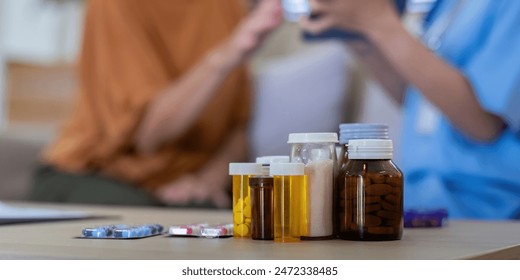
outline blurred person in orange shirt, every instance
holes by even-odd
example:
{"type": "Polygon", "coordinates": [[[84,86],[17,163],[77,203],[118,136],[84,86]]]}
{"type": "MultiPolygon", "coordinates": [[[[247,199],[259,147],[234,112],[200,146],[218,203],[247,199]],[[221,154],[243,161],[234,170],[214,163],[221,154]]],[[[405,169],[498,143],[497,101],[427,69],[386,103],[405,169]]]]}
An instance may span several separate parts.
{"type": "Polygon", "coordinates": [[[281,23],[282,15],[279,0],[260,0],[247,15],[247,3],[242,0],[199,0],[195,1],[175,0],[88,0],[82,49],[79,62],[78,98],[72,115],[55,140],[44,152],[42,164],[35,172],[31,199],[37,201],[134,205],[171,205],[221,208],[230,206],[228,162],[245,160],[247,156],[247,130],[251,105],[249,77],[244,63],[269,33],[281,23]]]}

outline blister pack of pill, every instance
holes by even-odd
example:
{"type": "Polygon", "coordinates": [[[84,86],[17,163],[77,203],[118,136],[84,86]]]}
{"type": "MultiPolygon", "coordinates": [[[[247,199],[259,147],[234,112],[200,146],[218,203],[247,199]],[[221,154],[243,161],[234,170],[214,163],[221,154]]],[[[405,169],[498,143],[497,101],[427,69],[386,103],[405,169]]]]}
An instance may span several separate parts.
{"type": "Polygon", "coordinates": [[[84,228],[82,232],[82,237],[85,238],[110,239],[135,239],[149,237],[164,234],[164,227],[159,224],[147,224],[137,225],[117,224],[115,225],[106,225],[94,227],[84,228]]]}
{"type": "Polygon", "coordinates": [[[419,228],[438,227],[442,227],[446,225],[448,218],[448,210],[441,208],[437,209],[408,209],[404,211],[404,228],[419,228]]]}
{"type": "Polygon", "coordinates": [[[224,238],[233,236],[233,224],[231,223],[214,224],[204,223],[194,223],[192,224],[186,224],[174,225],[170,226],[168,232],[170,236],[185,237],[191,237],[214,238],[224,238]]]}

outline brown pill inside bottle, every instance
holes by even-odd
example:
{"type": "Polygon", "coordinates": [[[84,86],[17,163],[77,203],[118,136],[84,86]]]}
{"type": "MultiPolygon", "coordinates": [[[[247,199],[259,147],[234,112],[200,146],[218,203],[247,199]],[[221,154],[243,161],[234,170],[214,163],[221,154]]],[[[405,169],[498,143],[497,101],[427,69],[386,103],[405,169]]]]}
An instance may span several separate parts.
{"type": "Polygon", "coordinates": [[[249,178],[249,183],[251,190],[251,203],[252,217],[251,221],[252,239],[259,240],[274,240],[274,205],[273,192],[274,180],[272,177],[262,176],[258,177],[253,177],[249,178]]]}

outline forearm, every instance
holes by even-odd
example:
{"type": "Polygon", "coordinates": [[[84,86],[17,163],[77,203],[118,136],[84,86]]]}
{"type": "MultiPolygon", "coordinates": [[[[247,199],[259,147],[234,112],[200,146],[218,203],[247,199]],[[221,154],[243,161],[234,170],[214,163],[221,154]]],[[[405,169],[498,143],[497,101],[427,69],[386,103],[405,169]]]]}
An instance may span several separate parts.
{"type": "Polygon", "coordinates": [[[138,152],[143,153],[150,153],[154,151],[168,139],[174,139],[183,134],[196,120],[203,109],[213,97],[214,93],[231,71],[243,62],[261,43],[266,36],[281,23],[281,8],[279,0],[262,0],[255,8],[235,29],[231,35],[219,46],[212,51],[190,70],[181,77],[171,86],[153,100],[137,130],[136,141],[138,152]]]}
{"type": "Polygon", "coordinates": [[[469,82],[460,71],[443,60],[408,33],[397,18],[390,13],[386,13],[373,22],[373,26],[367,27],[366,34],[375,45],[406,81],[418,88],[425,97],[442,111],[452,123],[468,136],[480,141],[490,141],[496,138],[503,128],[503,122],[500,118],[486,111],[481,107],[469,82]]]}
{"type": "Polygon", "coordinates": [[[405,89],[407,85],[406,81],[403,78],[381,53],[381,52],[370,43],[365,41],[361,41],[359,42],[353,42],[349,44],[350,47],[358,58],[362,66],[367,69],[370,74],[375,78],[392,98],[399,104],[401,104],[403,99],[405,89]]]}
{"type": "Polygon", "coordinates": [[[149,153],[157,149],[159,145],[168,139],[174,139],[186,131],[196,120],[205,106],[211,99],[214,93],[233,68],[234,60],[229,56],[234,55],[227,48],[227,44],[223,44],[212,51],[190,70],[173,83],[170,87],[153,99],[137,131],[136,143],[139,151],[145,153],[149,153]]]}

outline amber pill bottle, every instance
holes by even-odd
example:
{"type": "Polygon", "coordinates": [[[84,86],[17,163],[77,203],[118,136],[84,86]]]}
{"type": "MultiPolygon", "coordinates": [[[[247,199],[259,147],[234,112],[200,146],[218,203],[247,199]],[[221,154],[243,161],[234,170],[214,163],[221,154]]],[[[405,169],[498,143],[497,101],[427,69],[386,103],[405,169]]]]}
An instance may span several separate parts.
{"type": "Polygon", "coordinates": [[[403,232],[403,174],[392,160],[393,150],[392,140],[374,139],[357,139],[349,141],[348,146],[349,159],[339,172],[338,179],[338,190],[339,194],[338,219],[339,238],[346,240],[369,241],[378,241],[401,240],[403,232]]]}
{"type": "Polygon", "coordinates": [[[249,177],[249,183],[251,190],[251,202],[252,218],[251,223],[252,239],[257,240],[274,240],[274,181],[273,177],[265,176],[249,177]]]}

